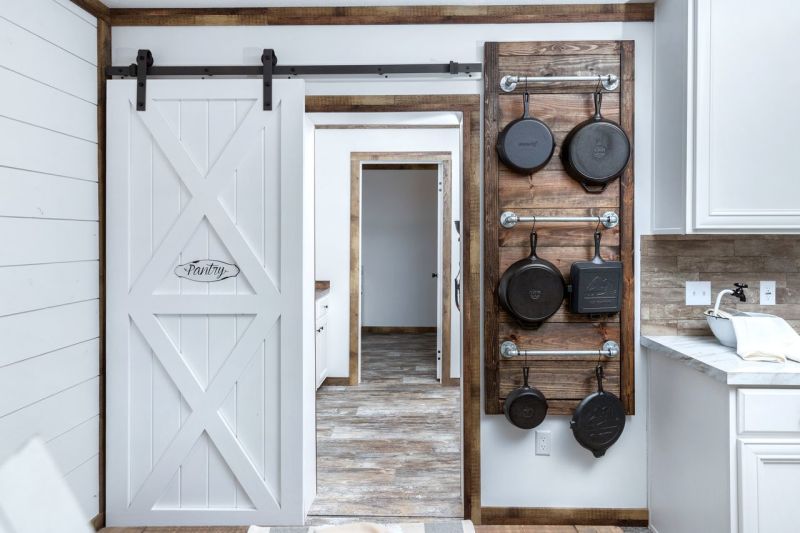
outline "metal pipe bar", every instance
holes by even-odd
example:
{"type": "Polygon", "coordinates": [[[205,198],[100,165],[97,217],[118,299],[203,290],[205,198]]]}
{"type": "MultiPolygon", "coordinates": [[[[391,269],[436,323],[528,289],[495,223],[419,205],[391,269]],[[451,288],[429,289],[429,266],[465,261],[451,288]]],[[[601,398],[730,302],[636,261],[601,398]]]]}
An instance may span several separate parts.
{"type": "Polygon", "coordinates": [[[606,212],[599,216],[521,216],[511,211],[501,213],[500,222],[503,227],[509,229],[515,227],[518,223],[525,222],[531,222],[535,223],[546,222],[592,222],[601,224],[608,229],[615,227],[619,224],[620,218],[616,212],[610,211],[606,212]]]}
{"type": "MultiPolygon", "coordinates": [[[[453,75],[464,74],[469,75],[482,73],[482,63],[463,63],[451,62],[446,64],[400,64],[378,65],[307,65],[293,66],[275,65],[273,69],[273,76],[332,75],[373,75],[386,76],[392,74],[449,74],[453,75]]],[[[263,72],[263,65],[221,66],[169,66],[153,65],[147,69],[147,76],[261,76],[263,72]]],[[[111,66],[106,68],[106,76],[137,77],[137,66],[134,64],[129,66],[111,66]]]]}
{"type": "Polygon", "coordinates": [[[519,83],[536,83],[559,82],[588,82],[601,83],[605,90],[612,91],[616,89],[619,85],[619,77],[614,74],[607,74],[605,75],[577,76],[529,76],[507,75],[502,77],[500,81],[500,88],[505,92],[510,92],[514,91],[519,83]]]}
{"type": "Polygon", "coordinates": [[[606,341],[599,350],[519,350],[516,344],[511,341],[506,341],[501,344],[500,353],[503,358],[512,358],[522,356],[544,357],[549,356],[603,356],[613,358],[620,355],[620,349],[618,344],[614,341],[606,341]]]}

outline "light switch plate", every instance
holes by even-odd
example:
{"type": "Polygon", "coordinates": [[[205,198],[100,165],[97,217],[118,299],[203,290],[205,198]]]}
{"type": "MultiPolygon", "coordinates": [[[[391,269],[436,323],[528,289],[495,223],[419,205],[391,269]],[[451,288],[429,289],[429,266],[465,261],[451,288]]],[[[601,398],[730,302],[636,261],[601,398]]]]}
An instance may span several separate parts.
{"type": "Polygon", "coordinates": [[[760,281],[760,297],[759,301],[760,305],[776,305],[776,281],[760,281]]]}
{"type": "Polygon", "coordinates": [[[685,305],[711,305],[711,283],[708,281],[686,281],[685,288],[685,305]]]}

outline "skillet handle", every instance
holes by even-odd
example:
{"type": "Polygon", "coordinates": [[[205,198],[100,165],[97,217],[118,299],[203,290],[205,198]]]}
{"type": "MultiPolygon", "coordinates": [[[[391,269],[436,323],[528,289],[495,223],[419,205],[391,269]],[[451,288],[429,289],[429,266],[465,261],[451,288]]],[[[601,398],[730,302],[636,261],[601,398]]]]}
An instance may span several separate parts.
{"type": "Polygon", "coordinates": [[[596,367],[595,372],[598,385],[598,391],[599,393],[603,393],[603,385],[602,383],[604,376],[603,366],[598,364],[596,367]]]}
{"type": "Polygon", "coordinates": [[[582,186],[588,193],[595,194],[599,194],[605,191],[608,185],[608,182],[601,185],[590,185],[584,181],[580,181],[582,186]]]}
{"type": "Polygon", "coordinates": [[[537,232],[534,230],[532,230],[529,237],[530,241],[531,252],[530,253],[530,258],[536,258],[537,240],[538,242],[537,232]]]}
{"type": "Polygon", "coordinates": [[[598,89],[594,94],[594,103],[595,109],[594,120],[598,121],[602,119],[601,111],[602,99],[602,92],[598,89]]]}
{"type": "Polygon", "coordinates": [[[529,93],[526,91],[523,96],[523,114],[522,118],[530,118],[529,107],[529,93]]]}

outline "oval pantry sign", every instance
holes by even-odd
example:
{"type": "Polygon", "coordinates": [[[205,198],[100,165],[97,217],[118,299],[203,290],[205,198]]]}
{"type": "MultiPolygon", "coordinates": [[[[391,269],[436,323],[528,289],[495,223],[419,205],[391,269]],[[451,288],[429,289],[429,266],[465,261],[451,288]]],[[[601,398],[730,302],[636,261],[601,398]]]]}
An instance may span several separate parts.
{"type": "Polygon", "coordinates": [[[216,260],[205,259],[194,261],[176,266],[174,270],[175,276],[197,282],[214,282],[221,281],[225,279],[238,276],[240,270],[237,265],[216,260]]]}

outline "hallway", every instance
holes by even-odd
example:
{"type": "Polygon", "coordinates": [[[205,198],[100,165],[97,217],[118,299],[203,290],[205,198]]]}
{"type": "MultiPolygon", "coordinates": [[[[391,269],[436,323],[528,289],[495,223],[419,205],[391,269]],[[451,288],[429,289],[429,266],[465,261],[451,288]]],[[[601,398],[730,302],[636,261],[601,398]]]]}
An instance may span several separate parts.
{"type": "Polygon", "coordinates": [[[389,521],[407,518],[413,521],[415,517],[462,517],[461,488],[460,394],[459,387],[443,387],[437,382],[435,361],[436,333],[416,334],[362,334],[362,383],[356,387],[322,386],[317,393],[318,494],[308,520],[314,524],[340,521],[336,517],[366,517],[374,521],[384,517],[389,521]]]}

